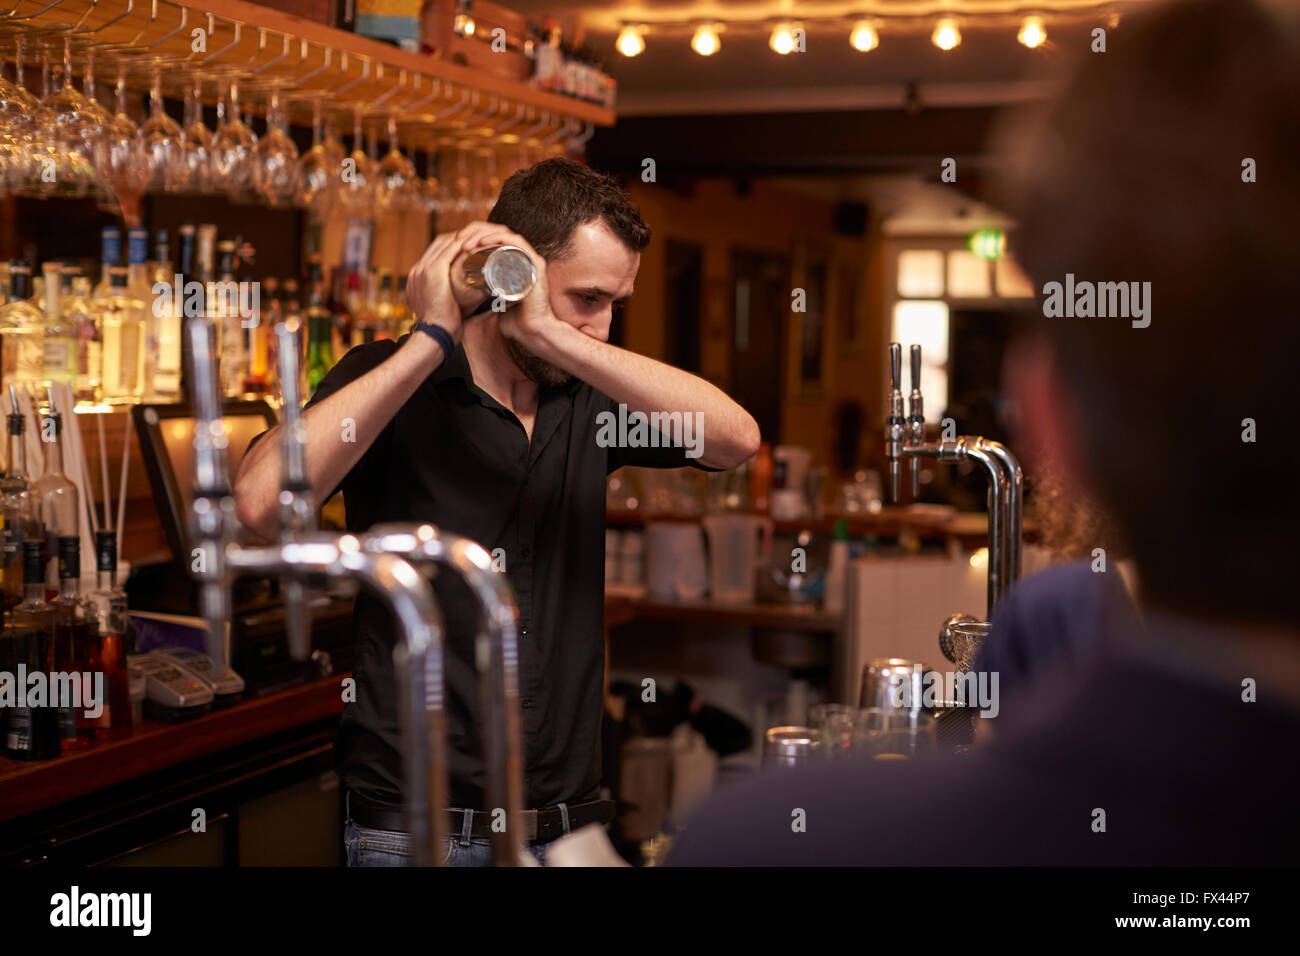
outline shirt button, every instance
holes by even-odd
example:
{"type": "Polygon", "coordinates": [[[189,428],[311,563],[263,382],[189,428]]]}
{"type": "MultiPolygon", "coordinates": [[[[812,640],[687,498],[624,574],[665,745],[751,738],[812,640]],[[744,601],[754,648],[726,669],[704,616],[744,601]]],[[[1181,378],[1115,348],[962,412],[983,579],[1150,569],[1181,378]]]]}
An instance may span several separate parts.
{"type": "Polygon", "coordinates": [[[521,702],[521,706],[527,709],[531,709],[535,706],[535,702],[533,698],[524,698],[521,702]]]}
{"type": "Polygon", "coordinates": [[[528,627],[524,626],[525,627],[521,627],[521,636],[527,636],[528,632],[528,627]]]}
{"type": "Polygon", "coordinates": [[[531,553],[531,547],[525,546],[521,551],[521,557],[526,559],[530,557],[531,553]]]}

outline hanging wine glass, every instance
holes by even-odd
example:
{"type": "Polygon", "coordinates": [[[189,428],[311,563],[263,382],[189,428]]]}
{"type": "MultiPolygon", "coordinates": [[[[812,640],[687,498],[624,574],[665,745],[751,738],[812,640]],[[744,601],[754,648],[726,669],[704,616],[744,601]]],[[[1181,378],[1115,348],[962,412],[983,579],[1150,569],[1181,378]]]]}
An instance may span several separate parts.
{"type": "Polygon", "coordinates": [[[15,82],[9,82],[0,68],[0,191],[5,192],[21,190],[31,177],[34,165],[33,136],[35,128],[35,117],[41,102],[24,88],[23,37],[14,36],[15,54],[15,82]]]}
{"type": "Polygon", "coordinates": [[[324,139],[322,144],[326,152],[333,160],[337,167],[341,168],[342,162],[348,156],[347,151],[340,137],[339,132],[337,117],[333,115],[326,116],[324,127],[324,139]]]}
{"type": "Polygon", "coordinates": [[[51,81],[50,66],[51,48],[43,50],[43,75],[47,91],[36,117],[42,165],[38,194],[74,198],[86,195],[96,181],[94,159],[96,143],[101,131],[87,100],[75,87],[72,79],[71,28],[62,31],[62,83],[51,81]]]}
{"type": "Polygon", "coordinates": [[[164,111],[162,92],[162,67],[167,61],[161,57],[150,59],[150,114],[140,129],[139,134],[149,173],[149,189],[154,192],[175,192],[185,186],[189,178],[189,169],[186,153],[186,136],[180,125],[164,111]]]}
{"type": "Polygon", "coordinates": [[[398,145],[396,119],[390,115],[387,124],[390,146],[389,151],[378,164],[378,175],[376,180],[375,204],[378,209],[386,211],[403,211],[411,207],[416,181],[414,165],[401,151],[398,145]]]}
{"type": "Polygon", "coordinates": [[[139,133],[139,126],[129,114],[126,79],[126,59],[118,63],[118,74],[115,88],[116,111],[110,124],[99,141],[97,155],[103,180],[119,205],[128,227],[140,224],[139,200],[148,186],[152,173],[139,133]]]}
{"type": "Polygon", "coordinates": [[[220,120],[211,145],[212,188],[226,193],[233,199],[239,199],[255,187],[258,139],[241,118],[239,98],[238,79],[233,75],[228,77],[225,116],[220,120]]]}
{"type": "Polygon", "coordinates": [[[205,194],[212,192],[211,145],[215,134],[203,122],[202,79],[195,75],[192,86],[186,92],[183,134],[184,138],[184,162],[185,168],[184,191],[205,194]]]}
{"type": "Polygon", "coordinates": [[[314,221],[320,223],[326,223],[337,204],[341,185],[342,162],[344,155],[340,144],[337,156],[323,138],[322,115],[322,96],[313,97],[313,146],[301,157],[295,200],[297,204],[307,210],[314,221]]]}
{"type": "Polygon", "coordinates": [[[267,129],[257,146],[256,175],[256,189],[271,207],[280,207],[291,204],[297,196],[299,170],[298,161],[300,152],[288,132],[278,86],[270,89],[267,114],[267,129]]]}
{"type": "Polygon", "coordinates": [[[372,216],[374,211],[376,169],[373,161],[365,150],[362,110],[358,105],[354,114],[353,150],[343,164],[341,202],[350,214],[366,217],[372,216]]]}

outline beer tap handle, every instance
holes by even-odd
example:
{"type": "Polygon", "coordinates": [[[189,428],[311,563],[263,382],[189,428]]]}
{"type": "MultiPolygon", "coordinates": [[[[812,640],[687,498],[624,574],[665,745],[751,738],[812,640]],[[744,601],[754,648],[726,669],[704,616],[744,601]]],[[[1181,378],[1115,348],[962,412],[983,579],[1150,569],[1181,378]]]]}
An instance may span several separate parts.
{"type": "Polygon", "coordinates": [[[192,576],[199,580],[201,612],[206,621],[205,648],[219,670],[227,665],[226,634],[231,614],[226,576],[225,549],[228,533],[228,517],[233,511],[226,459],[227,438],[222,420],[213,324],[209,319],[195,317],[187,320],[186,331],[190,345],[191,396],[196,416],[193,441],[194,461],[194,490],[191,520],[196,553],[188,558],[192,576]]]}
{"type": "MultiPolygon", "coordinates": [[[[292,317],[276,326],[282,401],[282,462],[281,539],[289,540],[314,529],[315,516],[306,464],[306,431],[302,421],[300,382],[299,339],[300,321],[292,317]]],[[[305,661],[311,654],[311,632],[305,581],[298,575],[286,575],[280,580],[284,601],[287,642],[291,659],[305,661]]]]}
{"type": "MultiPolygon", "coordinates": [[[[909,398],[909,443],[915,445],[924,444],[925,423],[921,387],[921,345],[913,344],[910,349],[911,392],[909,398]]],[[[919,459],[913,457],[909,462],[911,493],[913,501],[919,498],[920,492],[919,483],[921,464],[919,459]]]]}
{"type": "Polygon", "coordinates": [[[885,437],[885,450],[889,463],[889,475],[890,501],[897,503],[900,496],[900,483],[903,452],[902,451],[905,423],[903,416],[903,401],[901,389],[901,345],[897,343],[889,343],[891,386],[889,404],[889,412],[886,420],[885,437]]]}

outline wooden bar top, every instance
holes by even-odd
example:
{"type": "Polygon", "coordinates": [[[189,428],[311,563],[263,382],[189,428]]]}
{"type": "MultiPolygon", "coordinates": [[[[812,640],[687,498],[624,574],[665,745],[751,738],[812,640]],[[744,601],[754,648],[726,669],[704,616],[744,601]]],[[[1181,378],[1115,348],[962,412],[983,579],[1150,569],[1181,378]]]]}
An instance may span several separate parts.
{"type": "Polygon", "coordinates": [[[341,680],[351,675],[345,672],[259,698],[249,698],[194,719],[177,723],[165,723],[148,719],[136,725],[128,738],[98,741],[87,749],[44,761],[17,761],[0,756],[0,821],[13,819],[118,784],[269,735],[342,713],[341,680]]]}

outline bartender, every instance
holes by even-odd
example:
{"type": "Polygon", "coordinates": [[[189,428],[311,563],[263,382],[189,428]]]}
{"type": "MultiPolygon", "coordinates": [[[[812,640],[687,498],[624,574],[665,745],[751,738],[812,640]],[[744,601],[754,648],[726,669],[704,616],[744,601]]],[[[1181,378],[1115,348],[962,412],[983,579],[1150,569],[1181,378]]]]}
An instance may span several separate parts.
{"type": "MultiPolygon", "coordinates": [[[[650,229],[617,181],[569,159],[550,159],[510,176],[488,221],[437,236],[408,275],[407,295],[418,324],[398,341],[378,341],[350,350],[320,384],[304,411],[309,479],[318,501],[342,489],[349,532],[388,522],[429,522],[476,541],[503,559],[519,608],[519,684],[525,752],[525,833],[520,840],[540,859],[545,842],[584,825],[613,819],[613,802],[598,799],[604,656],[603,634],[605,491],[607,474],[624,465],[724,469],[738,466],[758,450],[756,421],[722,391],[696,376],[608,343],[611,321],[631,295],[650,229]],[[537,268],[537,281],[524,300],[500,312],[463,282],[461,262],[468,254],[505,243],[525,250],[537,268]],[[702,433],[673,445],[670,436],[629,447],[611,447],[611,429],[601,427],[623,405],[627,414],[678,413],[702,424],[702,433]]],[[[349,810],[344,834],[349,866],[403,865],[410,855],[410,836],[402,831],[397,682],[392,659],[397,627],[381,604],[363,593],[356,602],[356,700],[346,704],[335,744],[349,810]]],[[[447,622],[446,666],[451,802],[446,864],[468,866],[490,862],[491,808],[486,807],[474,651],[477,609],[469,592],[453,575],[440,575],[434,585],[447,622]]],[[[261,440],[249,448],[234,489],[241,521],[268,536],[275,535],[280,479],[276,440],[261,440]]]]}

